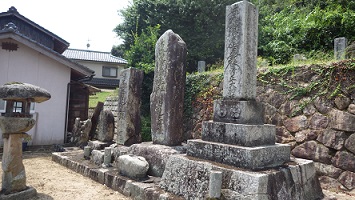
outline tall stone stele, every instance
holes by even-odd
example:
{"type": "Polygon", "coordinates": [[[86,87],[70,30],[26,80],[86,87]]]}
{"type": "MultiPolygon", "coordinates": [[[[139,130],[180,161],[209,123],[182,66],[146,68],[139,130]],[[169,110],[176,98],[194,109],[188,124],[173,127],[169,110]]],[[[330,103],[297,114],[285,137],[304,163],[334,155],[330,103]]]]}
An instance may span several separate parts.
{"type": "Polygon", "coordinates": [[[137,69],[133,68],[129,68],[122,71],[119,89],[117,123],[117,143],[123,145],[130,145],[141,142],[141,122],[140,109],[141,105],[142,83],[144,74],[142,70],[137,69]]]}
{"type": "Polygon", "coordinates": [[[48,91],[33,85],[25,83],[13,82],[4,85],[0,87],[0,99],[6,100],[6,111],[0,118],[0,126],[4,143],[2,162],[2,168],[3,172],[2,177],[2,188],[0,198],[10,198],[5,195],[11,195],[11,198],[15,199],[21,197],[21,198],[33,196],[36,194],[36,189],[26,186],[26,175],[24,166],[22,160],[22,138],[28,136],[25,132],[30,130],[35,125],[35,121],[30,114],[30,108],[31,102],[41,103],[51,98],[51,96],[48,91]],[[17,109],[21,108],[20,113],[17,109]],[[16,105],[16,111],[14,108],[14,105],[16,105]]]}
{"type": "Polygon", "coordinates": [[[185,43],[179,35],[175,34],[172,30],[168,30],[160,37],[156,44],[155,53],[155,64],[153,88],[150,100],[152,140],[154,144],[159,144],[171,146],[180,145],[184,139],[183,135],[183,113],[184,93],[186,77],[186,64],[187,48],[185,43]]]}

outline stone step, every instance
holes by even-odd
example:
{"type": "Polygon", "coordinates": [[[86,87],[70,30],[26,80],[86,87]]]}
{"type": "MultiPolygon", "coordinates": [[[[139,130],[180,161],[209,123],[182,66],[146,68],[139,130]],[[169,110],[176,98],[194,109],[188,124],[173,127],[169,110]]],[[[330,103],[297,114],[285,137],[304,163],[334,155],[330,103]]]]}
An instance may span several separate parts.
{"type": "Polygon", "coordinates": [[[162,178],[160,184],[161,188],[176,195],[182,196],[186,199],[203,200],[208,198],[210,177],[211,173],[217,171],[222,172],[222,180],[221,191],[223,199],[230,200],[240,199],[251,200],[263,200],[267,199],[282,200],[291,200],[302,199],[307,200],[322,199],[323,195],[316,173],[313,162],[308,160],[300,159],[295,159],[291,162],[277,169],[261,171],[256,172],[232,167],[209,161],[201,160],[181,155],[174,155],[169,158],[162,178]]]}
{"type": "Polygon", "coordinates": [[[290,151],[291,149],[289,145],[283,144],[268,145],[255,147],[247,147],[211,142],[198,139],[194,140],[187,140],[187,155],[202,159],[214,161],[220,163],[243,168],[254,170],[277,167],[282,165],[290,160],[290,151]]]}
{"type": "Polygon", "coordinates": [[[275,139],[276,129],[274,125],[267,125],[269,124],[261,125],[251,125],[237,124],[218,122],[208,121],[204,121],[202,125],[202,140],[207,141],[216,142],[235,145],[246,146],[248,147],[266,145],[271,145],[275,144],[275,139]]]}
{"type": "Polygon", "coordinates": [[[213,121],[220,122],[232,123],[241,124],[256,124],[260,125],[264,124],[263,113],[263,108],[262,103],[255,101],[256,100],[243,101],[231,99],[222,99],[214,101],[214,108],[213,121]]]}

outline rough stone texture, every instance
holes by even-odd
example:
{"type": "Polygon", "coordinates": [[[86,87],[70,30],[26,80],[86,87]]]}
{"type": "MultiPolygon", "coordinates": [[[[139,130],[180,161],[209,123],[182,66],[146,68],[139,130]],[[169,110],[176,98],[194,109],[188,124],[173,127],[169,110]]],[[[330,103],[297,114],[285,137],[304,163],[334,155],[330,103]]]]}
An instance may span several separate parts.
{"type": "Polygon", "coordinates": [[[296,157],[308,159],[324,163],[329,164],[331,163],[331,156],[328,148],[323,145],[319,144],[316,143],[318,142],[312,141],[308,141],[296,147],[291,151],[292,155],[296,156],[296,157]]]}
{"type": "Polygon", "coordinates": [[[290,146],[281,144],[253,147],[245,147],[205,141],[199,140],[188,140],[187,147],[187,155],[195,157],[229,165],[253,170],[266,168],[279,166],[290,160],[290,146]]]}
{"type": "Polygon", "coordinates": [[[92,124],[90,119],[84,121],[80,121],[80,118],[76,118],[75,121],[72,132],[71,142],[77,145],[78,146],[82,146],[88,143],[89,139],[89,135],[91,130],[92,124]]]}
{"type": "Polygon", "coordinates": [[[336,106],[339,110],[343,110],[347,108],[350,104],[351,103],[351,99],[345,96],[337,96],[334,101],[334,102],[336,106]]]}
{"type": "Polygon", "coordinates": [[[311,118],[310,121],[310,126],[308,126],[312,129],[326,129],[328,125],[329,121],[328,117],[325,116],[319,113],[315,113],[311,118]]]}
{"type": "Polygon", "coordinates": [[[344,170],[342,170],[331,165],[329,165],[317,162],[314,162],[314,165],[318,175],[321,176],[328,176],[332,178],[337,179],[343,171],[344,170]]]}
{"type": "Polygon", "coordinates": [[[240,2],[227,6],[226,13],[225,40],[224,73],[223,98],[228,99],[250,100],[254,100],[256,96],[256,77],[257,71],[256,67],[257,55],[258,27],[258,12],[255,6],[248,2],[240,2]]]}
{"type": "Polygon", "coordinates": [[[308,121],[306,116],[303,115],[288,119],[284,121],[284,125],[288,131],[289,130],[291,132],[295,132],[306,129],[309,126],[308,121]]]}
{"type": "Polygon", "coordinates": [[[354,114],[355,114],[355,104],[350,104],[347,110],[349,113],[354,114]]]}
{"type": "Polygon", "coordinates": [[[206,62],[204,61],[198,61],[198,72],[201,73],[206,71],[206,62]]]}
{"type": "Polygon", "coordinates": [[[318,136],[317,140],[326,146],[334,149],[339,150],[343,148],[344,144],[345,141],[347,137],[345,133],[342,131],[338,131],[330,129],[327,129],[327,130],[323,132],[318,136]]]}
{"type": "Polygon", "coordinates": [[[2,175],[2,192],[6,194],[23,191],[27,188],[26,183],[26,175],[24,166],[22,160],[22,139],[25,135],[21,133],[16,134],[9,134],[8,138],[3,138],[4,144],[3,148],[2,165],[3,174],[2,175]]]}
{"type": "Polygon", "coordinates": [[[184,139],[183,126],[183,113],[184,93],[186,78],[186,64],[187,48],[185,42],[181,39],[179,35],[175,34],[172,30],[168,30],[160,37],[156,44],[155,55],[156,64],[154,74],[153,89],[150,100],[152,140],[154,144],[160,144],[173,146],[176,145],[180,145],[184,139]]]}
{"type": "Polygon", "coordinates": [[[220,198],[221,196],[221,192],[222,180],[223,176],[222,172],[218,171],[212,171],[211,169],[210,173],[209,182],[209,188],[208,197],[211,198],[220,198]]]}
{"type": "Polygon", "coordinates": [[[348,42],[347,38],[343,37],[338,37],[340,38],[335,38],[334,41],[334,59],[336,60],[340,60],[345,59],[346,53],[347,44],[348,42]]]}
{"type": "Polygon", "coordinates": [[[32,102],[35,102],[40,103],[49,100],[51,97],[50,93],[46,90],[37,86],[32,85],[27,83],[13,82],[11,83],[7,83],[0,87],[0,99],[9,100],[22,101],[26,99],[31,99],[32,102]]]}
{"type": "Polygon", "coordinates": [[[300,159],[293,160],[298,164],[279,168],[276,170],[253,172],[246,170],[239,170],[236,168],[226,167],[222,165],[206,161],[198,161],[192,158],[181,156],[171,156],[166,166],[166,169],[159,185],[165,190],[184,197],[186,199],[206,199],[208,194],[209,178],[211,171],[221,171],[223,175],[222,184],[222,194],[224,198],[228,200],[241,199],[278,199],[282,200],[295,199],[321,199],[323,195],[314,169],[313,162],[300,159]]]}
{"type": "Polygon", "coordinates": [[[333,189],[337,190],[343,186],[337,181],[338,180],[327,176],[320,176],[319,178],[321,185],[322,188],[327,190],[331,190],[333,189]]]}
{"type": "Polygon", "coordinates": [[[339,168],[350,171],[355,172],[355,158],[354,154],[352,154],[346,151],[338,151],[335,155],[333,159],[332,160],[333,165],[339,168]]]}
{"type": "Polygon", "coordinates": [[[140,110],[142,89],[143,73],[144,71],[132,68],[129,68],[122,71],[121,75],[119,91],[117,125],[118,130],[117,137],[117,143],[123,145],[130,145],[141,142],[141,121],[140,110]]]}
{"type": "Polygon", "coordinates": [[[19,133],[23,133],[29,131],[35,124],[35,120],[31,118],[27,118],[11,117],[4,117],[0,116],[0,127],[3,133],[6,134],[19,133]]]}
{"type": "Polygon", "coordinates": [[[93,140],[95,141],[90,141],[88,142],[88,146],[90,146],[92,150],[101,150],[111,145],[111,143],[107,142],[97,141],[99,140],[93,140]]]}
{"type": "Polygon", "coordinates": [[[208,121],[204,121],[202,125],[202,140],[207,141],[216,142],[235,145],[247,146],[249,147],[253,146],[266,145],[270,145],[275,144],[275,125],[253,125],[237,124],[217,122],[208,121]]]}
{"type": "Polygon", "coordinates": [[[145,159],[144,157],[133,155],[123,155],[118,158],[119,173],[123,175],[134,179],[144,178],[147,176],[147,172],[149,168],[149,164],[148,163],[145,159]]]}
{"type": "Polygon", "coordinates": [[[263,111],[262,104],[258,102],[254,101],[249,101],[229,100],[215,100],[214,102],[214,106],[213,110],[214,110],[213,120],[217,122],[235,123],[242,124],[264,124],[263,119],[263,111]]]}
{"type": "Polygon", "coordinates": [[[276,142],[281,143],[287,143],[295,141],[295,137],[289,133],[289,132],[286,128],[282,127],[276,127],[276,142]]]}
{"type": "Polygon", "coordinates": [[[106,142],[112,142],[114,134],[114,117],[111,111],[107,110],[102,110],[104,111],[101,111],[98,124],[97,136],[96,136],[99,141],[106,142]]]}
{"type": "Polygon", "coordinates": [[[97,165],[101,165],[103,163],[104,159],[104,151],[100,150],[93,150],[91,153],[91,160],[97,165]]]}
{"type": "Polygon", "coordinates": [[[317,97],[314,101],[314,105],[318,111],[322,114],[326,114],[332,110],[332,106],[331,102],[327,99],[325,98],[317,97]]]}
{"type": "Polygon", "coordinates": [[[346,140],[345,143],[345,148],[349,150],[351,152],[355,154],[355,134],[350,135],[346,140]]]}
{"type": "Polygon", "coordinates": [[[330,127],[337,130],[353,132],[355,131],[355,115],[349,114],[349,113],[333,109],[330,113],[330,127]]]}
{"type": "Polygon", "coordinates": [[[347,171],[346,171],[342,173],[338,179],[340,183],[344,186],[349,190],[351,190],[355,188],[355,173],[347,171]]]}
{"type": "Polygon", "coordinates": [[[144,157],[147,161],[149,163],[149,167],[148,174],[149,175],[157,177],[161,177],[162,176],[165,169],[165,166],[168,159],[171,155],[180,154],[186,153],[186,147],[184,146],[177,146],[171,147],[163,145],[153,145],[152,142],[146,142],[139,144],[135,144],[130,147],[128,151],[129,154],[132,154],[144,157]]]}
{"type": "Polygon", "coordinates": [[[36,189],[32,187],[27,187],[25,190],[18,192],[10,194],[0,194],[0,199],[3,200],[27,200],[36,197],[37,193],[36,189]]]}

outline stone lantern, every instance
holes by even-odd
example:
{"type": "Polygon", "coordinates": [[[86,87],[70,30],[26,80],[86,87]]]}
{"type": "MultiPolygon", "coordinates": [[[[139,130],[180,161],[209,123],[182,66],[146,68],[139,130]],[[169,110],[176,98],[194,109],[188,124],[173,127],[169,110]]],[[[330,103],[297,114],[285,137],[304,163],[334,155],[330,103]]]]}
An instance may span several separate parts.
{"type": "Polygon", "coordinates": [[[0,128],[1,128],[4,145],[3,149],[2,166],[3,173],[2,176],[2,186],[1,195],[14,197],[9,199],[16,199],[20,197],[36,195],[36,190],[26,186],[26,178],[25,169],[22,160],[22,139],[28,135],[25,132],[30,130],[35,124],[35,121],[30,113],[30,106],[31,102],[41,103],[51,98],[51,96],[48,91],[33,85],[25,83],[14,82],[12,83],[8,83],[0,87],[0,99],[6,100],[6,109],[4,114],[0,118],[0,128]]]}

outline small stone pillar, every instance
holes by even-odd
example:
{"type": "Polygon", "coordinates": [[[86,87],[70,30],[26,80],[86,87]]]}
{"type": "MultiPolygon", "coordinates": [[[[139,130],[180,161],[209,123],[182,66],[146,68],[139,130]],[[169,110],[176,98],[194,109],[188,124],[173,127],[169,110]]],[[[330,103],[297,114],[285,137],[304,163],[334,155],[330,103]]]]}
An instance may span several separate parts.
{"type": "Polygon", "coordinates": [[[110,167],[111,165],[111,156],[112,158],[111,151],[111,147],[105,147],[104,152],[104,161],[102,165],[104,167],[110,167]]]}
{"type": "Polygon", "coordinates": [[[222,172],[218,171],[211,170],[213,171],[210,172],[209,187],[209,198],[220,198],[221,194],[222,180],[222,172]]]}
{"type": "Polygon", "coordinates": [[[30,109],[30,103],[35,102],[40,103],[49,99],[52,96],[46,90],[30,84],[14,82],[6,84],[0,87],[0,99],[6,100],[7,104],[5,114],[0,117],[0,127],[3,133],[3,137],[4,145],[2,161],[2,168],[3,172],[2,177],[2,188],[0,196],[0,199],[8,199],[10,194],[12,199],[17,199],[24,196],[28,197],[36,195],[36,189],[26,186],[26,175],[24,166],[22,160],[22,138],[27,135],[25,132],[31,129],[35,124],[35,120],[31,118],[30,109]],[[14,104],[21,105],[21,112],[14,112],[14,104]]]}
{"type": "Polygon", "coordinates": [[[206,71],[206,62],[204,61],[198,61],[198,72],[201,73],[206,71]]]}
{"type": "Polygon", "coordinates": [[[335,38],[334,41],[334,59],[337,60],[341,60],[346,59],[346,54],[347,42],[348,42],[346,38],[344,37],[338,37],[340,38],[335,38]]]}
{"type": "Polygon", "coordinates": [[[154,144],[159,144],[173,146],[182,144],[180,143],[184,140],[183,125],[183,114],[184,94],[186,78],[186,64],[187,48],[185,43],[179,35],[175,34],[172,30],[168,30],[160,37],[156,44],[155,53],[155,61],[156,59],[154,74],[153,89],[150,100],[152,139],[154,144]]]}
{"type": "Polygon", "coordinates": [[[87,160],[91,159],[90,158],[91,152],[91,147],[89,146],[85,146],[84,149],[84,158],[87,160]]]}

